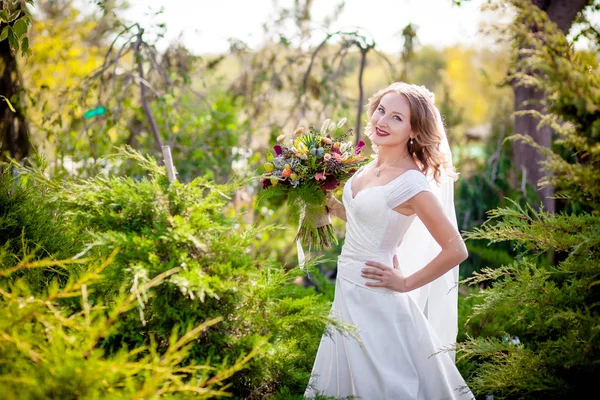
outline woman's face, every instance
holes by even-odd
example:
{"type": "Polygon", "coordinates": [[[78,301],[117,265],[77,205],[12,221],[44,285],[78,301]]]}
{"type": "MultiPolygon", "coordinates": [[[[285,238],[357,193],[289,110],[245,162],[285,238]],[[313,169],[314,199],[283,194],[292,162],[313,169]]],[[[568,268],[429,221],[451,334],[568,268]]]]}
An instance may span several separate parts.
{"type": "Polygon", "coordinates": [[[380,146],[406,146],[409,138],[414,137],[410,124],[410,109],[408,101],[405,96],[395,92],[391,92],[384,95],[381,99],[379,104],[371,117],[371,122],[373,129],[373,133],[371,139],[374,144],[380,146]]]}

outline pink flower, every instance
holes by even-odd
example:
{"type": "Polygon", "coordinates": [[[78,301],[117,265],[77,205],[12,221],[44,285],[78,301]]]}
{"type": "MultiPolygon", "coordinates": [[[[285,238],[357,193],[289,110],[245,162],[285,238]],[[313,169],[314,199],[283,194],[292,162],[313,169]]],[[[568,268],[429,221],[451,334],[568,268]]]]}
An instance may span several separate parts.
{"type": "Polygon", "coordinates": [[[331,158],[332,157],[331,154],[328,153],[324,155],[324,161],[329,161],[331,158]]]}
{"type": "Polygon", "coordinates": [[[342,159],[342,158],[341,154],[337,153],[334,153],[334,158],[335,156],[336,161],[341,161],[342,159]]]}
{"type": "Polygon", "coordinates": [[[322,172],[318,172],[320,173],[315,174],[314,179],[318,181],[321,181],[326,179],[325,174],[322,172]]]}
{"type": "Polygon", "coordinates": [[[362,140],[361,139],[355,147],[355,154],[359,154],[366,143],[362,140]]]}

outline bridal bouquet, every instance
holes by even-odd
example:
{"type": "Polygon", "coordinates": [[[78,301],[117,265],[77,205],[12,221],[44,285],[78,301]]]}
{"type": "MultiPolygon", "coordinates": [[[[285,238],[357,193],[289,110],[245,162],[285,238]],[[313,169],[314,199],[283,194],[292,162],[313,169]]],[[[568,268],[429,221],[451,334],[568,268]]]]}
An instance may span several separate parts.
{"type": "Polygon", "coordinates": [[[273,147],[273,151],[267,152],[261,181],[263,190],[258,197],[258,201],[271,196],[286,196],[286,200],[294,206],[300,206],[300,225],[296,239],[310,248],[319,249],[331,247],[332,242],[337,244],[337,238],[329,216],[329,210],[325,203],[326,193],[335,189],[349,178],[368,159],[360,154],[365,144],[361,139],[356,146],[345,138],[352,137],[352,128],[338,135],[337,131],[346,123],[344,119],[336,123],[326,120],[318,133],[312,126],[307,130],[298,127],[290,137],[282,133],[277,139],[278,144],[273,147]]]}

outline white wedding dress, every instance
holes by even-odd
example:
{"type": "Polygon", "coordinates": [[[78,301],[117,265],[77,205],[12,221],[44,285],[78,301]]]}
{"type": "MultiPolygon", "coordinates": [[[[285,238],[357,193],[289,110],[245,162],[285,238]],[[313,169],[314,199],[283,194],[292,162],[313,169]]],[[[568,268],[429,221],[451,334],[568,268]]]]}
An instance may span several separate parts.
{"type": "MultiPolygon", "coordinates": [[[[365,286],[366,279],[361,277],[361,269],[366,267],[365,261],[372,260],[393,266],[393,257],[415,217],[402,215],[392,209],[423,191],[431,191],[430,183],[420,171],[409,170],[384,185],[363,188],[353,198],[352,181],[362,168],[344,184],[343,197],[347,221],[345,242],[339,257],[334,300],[330,317],[357,327],[358,338],[341,334],[335,329],[322,337],[305,397],[313,398],[318,394],[341,398],[349,396],[365,400],[419,400],[470,399],[474,398],[456,367],[450,353],[442,351],[444,346],[413,295],[365,286]]],[[[398,259],[400,267],[404,272],[414,270],[414,266],[403,265],[403,258],[398,259]]]]}

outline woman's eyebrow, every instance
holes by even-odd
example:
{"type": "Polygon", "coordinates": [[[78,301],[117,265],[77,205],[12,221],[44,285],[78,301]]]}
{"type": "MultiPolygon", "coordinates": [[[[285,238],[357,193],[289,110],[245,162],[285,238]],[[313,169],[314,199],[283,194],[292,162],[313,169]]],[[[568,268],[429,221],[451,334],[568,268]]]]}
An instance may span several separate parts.
{"type": "MultiPolygon", "coordinates": [[[[401,117],[405,117],[402,113],[398,112],[392,112],[392,114],[397,114],[403,116],[401,117]]],[[[385,111],[385,108],[380,102],[379,107],[380,107],[384,109],[385,111]]]]}

